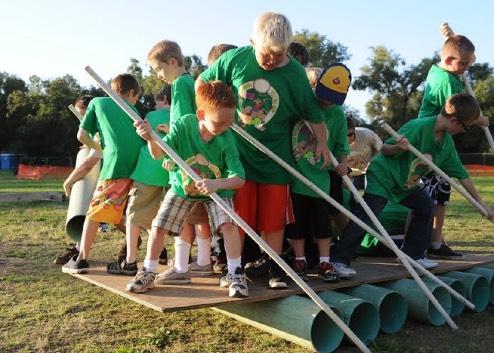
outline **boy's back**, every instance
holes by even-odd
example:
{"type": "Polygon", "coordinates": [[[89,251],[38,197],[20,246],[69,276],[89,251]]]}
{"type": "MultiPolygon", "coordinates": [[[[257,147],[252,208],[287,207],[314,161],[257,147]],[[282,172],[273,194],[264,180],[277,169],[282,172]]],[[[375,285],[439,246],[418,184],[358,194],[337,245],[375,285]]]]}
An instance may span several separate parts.
{"type": "MultiPolygon", "coordinates": [[[[112,179],[129,178],[135,167],[139,154],[140,148],[144,145],[144,141],[136,134],[132,121],[122,109],[109,97],[93,98],[88,107],[80,126],[94,136],[95,132],[99,132],[103,151],[103,166],[100,175],[100,180],[112,179]]],[[[129,106],[137,112],[136,108],[131,105],[129,106]]]]}
{"type": "Polygon", "coordinates": [[[447,99],[454,94],[464,92],[464,86],[459,76],[449,72],[438,65],[434,64],[429,71],[426,80],[422,102],[418,116],[419,118],[433,116],[439,114],[447,99]]]}

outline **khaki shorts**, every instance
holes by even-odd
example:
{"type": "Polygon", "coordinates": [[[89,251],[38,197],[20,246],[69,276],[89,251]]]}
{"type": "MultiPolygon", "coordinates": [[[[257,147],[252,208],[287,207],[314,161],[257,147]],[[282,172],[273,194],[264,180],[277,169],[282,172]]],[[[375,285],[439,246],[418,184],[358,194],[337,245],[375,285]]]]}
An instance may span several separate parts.
{"type": "Polygon", "coordinates": [[[195,225],[198,224],[207,224],[209,223],[209,219],[207,211],[204,205],[205,204],[201,202],[197,202],[194,206],[187,220],[187,223],[195,225]]]}
{"type": "Polygon", "coordinates": [[[99,180],[90,203],[87,215],[88,219],[96,222],[114,224],[119,224],[121,221],[124,214],[130,188],[132,184],[132,179],[108,179],[106,180],[99,180]]]}
{"type": "Polygon", "coordinates": [[[127,223],[146,229],[151,229],[151,224],[159,209],[163,196],[166,191],[166,189],[160,186],[147,185],[134,181],[134,182],[129,192],[129,199],[126,213],[127,219],[127,223]]]}

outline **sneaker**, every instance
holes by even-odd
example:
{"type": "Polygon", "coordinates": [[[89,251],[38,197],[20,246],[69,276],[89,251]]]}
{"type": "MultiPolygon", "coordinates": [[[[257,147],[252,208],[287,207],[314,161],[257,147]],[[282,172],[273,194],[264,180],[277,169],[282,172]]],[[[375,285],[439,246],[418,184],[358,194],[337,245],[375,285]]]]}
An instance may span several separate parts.
{"type": "Polygon", "coordinates": [[[99,231],[104,232],[102,233],[106,233],[109,232],[109,228],[108,224],[104,223],[100,223],[99,227],[99,231]]]}
{"type": "Polygon", "coordinates": [[[206,276],[213,275],[214,273],[212,264],[210,263],[206,265],[201,266],[199,265],[195,262],[188,264],[189,270],[192,276],[206,276]]]}
{"type": "Polygon", "coordinates": [[[318,274],[318,278],[326,282],[335,283],[335,282],[339,282],[339,274],[331,264],[327,262],[321,262],[319,266],[318,274]]]}
{"type": "Polygon", "coordinates": [[[133,279],[127,284],[126,289],[128,291],[136,293],[143,293],[150,289],[156,287],[154,282],[157,275],[153,272],[149,272],[144,268],[139,271],[133,279]]]}
{"type": "Polygon", "coordinates": [[[269,260],[269,274],[270,278],[268,282],[268,287],[271,289],[283,289],[288,288],[289,284],[287,275],[284,272],[273,260],[269,260]]]}
{"type": "Polygon", "coordinates": [[[54,264],[63,265],[67,263],[74,255],[78,256],[79,255],[79,251],[77,250],[75,246],[66,249],[66,251],[59,255],[53,262],[54,264]]]}
{"type": "Polygon", "coordinates": [[[259,258],[253,262],[246,263],[245,268],[244,267],[245,272],[248,276],[259,277],[266,275],[268,272],[268,255],[266,254],[262,254],[260,258],[259,258]]]}
{"type": "Polygon", "coordinates": [[[62,266],[62,273],[79,274],[86,273],[88,268],[89,268],[89,264],[87,260],[83,259],[81,260],[77,260],[78,255],[74,255],[66,264],[62,266]]]}
{"type": "Polygon", "coordinates": [[[190,269],[186,272],[185,273],[181,273],[177,272],[175,268],[173,267],[172,267],[161,273],[156,276],[156,284],[161,284],[159,285],[168,284],[187,284],[191,283],[191,273],[190,269]]]}
{"type": "Polygon", "coordinates": [[[435,249],[431,247],[427,250],[427,256],[431,258],[448,259],[463,259],[465,255],[461,253],[453,250],[447,245],[446,244],[442,244],[440,248],[436,249],[435,249]]]}
{"type": "Polygon", "coordinates": [[[308,279],[307,278],[307,263],[305,262],[307,261],[294,259],[293,261],[293,265],[292,266],[295,272],[304,280],[308,279]]]}
{"type": "Polygon", "coordinates": [[[420,258],[422,259],[417,259],[416,262],[426,269],[431,269],[439,266],[438,262],[425,258],[420,258]]]}
{"type": "Polygon", "coordinates": [[[218,259],[214,262],[213,267],[213,272],[216,274],[226,274],[227,270],[227,264],[221,260],[219,259],[218,259]]]}
{"type": "Polygon", "coordinates": [[[168,263],[167,249],[165,248],[163,248],[159,256],[158,263],[162,265],[167,265],[168,263]]]}
{"type": "Polygon", "coordinates": [[[349,279],[353,277],[357,274],[355,270],[352,268],[342,263],[334,262],[330,263],[336,271],[340,278],[341,279],[349,279]]]}
{"type": "Polygon", "coordinates": [[[229,287],[229,297],[235,297],[240,298],[247,297],[248,295],[247,278],[242,268],[238,267],[233,274],[228,273],[220,279],[220,287],[224,288],[229,287]]]}
{"type": "Polygon", "coordinates": [[[134,276],[137,274],[138,270],[136,262],[131,263],[127,263],[125,259],[121,262],[116,261],[107,265],[107,272],[111,274],[118,274],[125,275],[134,276]]]}

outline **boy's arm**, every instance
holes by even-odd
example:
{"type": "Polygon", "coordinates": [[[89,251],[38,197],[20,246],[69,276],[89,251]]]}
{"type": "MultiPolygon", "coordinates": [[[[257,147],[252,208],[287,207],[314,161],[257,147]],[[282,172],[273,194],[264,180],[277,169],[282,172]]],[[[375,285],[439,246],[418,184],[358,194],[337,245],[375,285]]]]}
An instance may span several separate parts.
{"type": "Polygon", "coordinates": [[[467,179],[461,179],[459,180],[462,185],[473,198],[487,211],[487,215],[486,218],[490,220],[490,221],[494,223],[494,211],[486,204],[484,202],[475,187],[471,179],[469,178],[465,178],[467,179]]]}
{"type": "Polygon", "coordinates": [[[90,156],[85,159],[83,163],[76,167],[65,181],[63,186],[66,196],[70,196],[72,187],[74,183],[83,178],[89,173],[92,169],[101,159],[100,157],[90,156]]]}
{"type": "Polygon", "coordinates": [[[384,143],[382,146],[381,151],[383,155],[387,156],[391,156],[396,155],[405,151],[408,150],[408,140],[405,136],[400,136],[400,137],[396,139],[396,143],[394,144],[390,144],[384,143]]]}
{"type": "Polygon", "coordinates": [[[203,179],[199,181],[195,184],[199,191],[203,194],[208,195],[215,192],[220,189],[225,190],[232,190],[241,188],[246,181],[238,176],[233,176],[228,178],[218,179],[203,179]]]}
{"type": "Polygon", "coordinates": [[[318,123],[309,121],[313,132],[317,142],[316,151],[316,158],[323,159],[323,163],[321,168],[325,168],[330,165],[331,161],[330,157],[330,153],[327,145],[328,133],[325,123],[323,122],[318,123]]]}
{"type": "Polygon", "coordinates": [[[96,139],[91,138],[89,132],[82,128],[79,128],[77,135],[78,140],[85,145],[100,152],[102,151],[102,148],[100,142],[96,139]]]}
{"type": "Polygon", "coordinates": [[[152,130],[151,126],[147,120],[142,120],[134,123],[134,126],[138,135],[142,138],[147,141],[149,152],[153,159],[160,159],[166,154],[157,143],[152,139],[151,134],[152,130]]]}

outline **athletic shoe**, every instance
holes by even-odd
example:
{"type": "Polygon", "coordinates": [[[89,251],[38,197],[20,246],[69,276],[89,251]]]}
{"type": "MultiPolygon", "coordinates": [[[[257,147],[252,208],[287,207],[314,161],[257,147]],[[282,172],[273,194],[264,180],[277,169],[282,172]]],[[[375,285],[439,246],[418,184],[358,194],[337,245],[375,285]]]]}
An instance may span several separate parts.
{"type": "Polygon", "coordinates": [[[81,260],[77,260],[78,255],[74,255],[66,264],[62,266],[62,272],[64,273],[77,274],[81,274],[86,273],[88,268],[89,268],[89,264],[87,260],[83,259],[81,260]]]}
{"type": "Polygon", "coordinates": [[[437,267],[438,267],[439,264],[435,261],[426,258],[422,258],[420,259],[414,260],[418,263],[423,267],[426,269],[431,269],[437,267]]]}
{"type": "Polygon", "coordinates": [[[116,274],[123,275],[134,276],[137,274],[138,270],[136,262],[131,263],[127,263],[125,259],[121,262],[116,261],[107,265],[107,272],[111,274],[116,274]]]}
{"type": "Polygon", "coordinates": [[[74,255],[78,256],[79,255],[79,251],[77,250],[75,246],[66,249],[66,251],[59,255],[53,262],[54,264],[63,265],[67,263],[74,255]]]}
{"type": "Polygon", "coordinates": [[[229,297],[235,297],[240,298],[247,297],[248,295],[247,278],[243,271],[241,267],[237,267],[234,274],[226,273],[228,274],[220,279],[220,287],[226,288],[227,286],[229,289],[229,297]]]}
{"type": "Polygon", "coordinates": [[[168,263],[167,249],[165,248],[163,248],[159,256],[158,263],[162,265],[167,265],[168,263]]]}
{"type": "Polygon", "coordinates": [[[217,259],[213,265],[213,272],[216,274],[225,274],[227,271],[227,264],[221,260],[219,259],[217,259]]]}
{"type": "Polygon", "coordinates": [[[319,266],[318,274],[318,278],[326,282],[335,283],[335,282],[339,282],[339,274],[331,264],[327,262],[321,262],[319,266]]]}
{"type": "Polygon", "coordinates": [[[156,276],[156,284],[164,285],[165,284],[187,284],[191,283],[191,274],[190,270],[184,273],[178,273],[174,267],[172,267],[161,273],[156,276]]]}
{"type": "Polygon", "coordinates": [[[336,262],[331,262],[331,264],[336,271],[340,278],[341,279],[349,279],[355,276],[357,273],[354,269],[342,263],[336,262]]]}
{"type": "Polygon", "coordinates": [[[269,263],[269,276],[268,287],[271,289],[284,289],[288,288],[289,285],[288,278],[284,271],[272,260],[271,260],[267,263],[269,263]]]}
{"type": "Polygon", "coordinates": [[[144,268],[138,272],[137,272],[136,276],[127,284],[126,289],[128,291],[136,293],[143,293],[150,289],[155,288],[155,283],[154,283],[156,275],[154,272],[149,272],[144,268]]]}
{"type": "Polygon", "coordinates": [[[463,259],[465,255],[461,253],[453,250],[449,246],[445,244],[441,244],[440,248],[436,249],[432,248],[434,247],[430,247],[427,251],[427,256],[431,258],[448,259],[463,259]]]}
{"type": "Polygon", "coordinates": [[[201,266],[199,265],[195,262],[188,264],[189,271],[190,271],[192,276],[209,276],[214,274],[213,267],[211,263],[201,266]]]}
{"type": "Polygon", "coordinates": [[[292,266],[294,270],[302,279],[306,280],[307,278],[307,264],[305,260],[299,260],[295,259],[292,266]]]}
{"type": "Polygon", "coordinates": [[[259,277],[266,275],[268,272],[268,262],[269,258],[267,254],[262,254],[258,259],[253,262],[246,263],[245,268],[244,267],[245,272],[248,276],[259,277]]]}
{"type": "Polygon", "coordinates": [[[103,232],[104,233],[109,232],[109,225],[105,223],[100,223],[99,227],[99,231],[103,232]]]}

